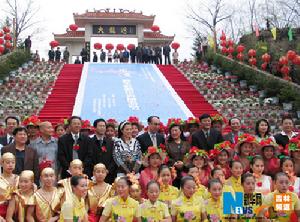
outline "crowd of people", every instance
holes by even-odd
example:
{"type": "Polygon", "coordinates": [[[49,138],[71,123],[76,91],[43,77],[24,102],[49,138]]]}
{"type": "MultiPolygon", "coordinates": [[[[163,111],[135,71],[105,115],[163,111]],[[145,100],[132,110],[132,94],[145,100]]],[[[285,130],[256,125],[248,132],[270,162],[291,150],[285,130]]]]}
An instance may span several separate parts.
{"type": "MultiPolygon", "coordinates": [[[[163,64],[164,59],[164,65],[171,64],[171,55],[173,64],[177,64],[179,56],[178,51],[175,49],[172,53],[169,45],[162,46],[164,47],[159,46],[155,47],[145,46],[138,46],[135,48],[128,50],[125,48],[122,50],[107,50],[101,49],[99,54],[97,51],[93,51],[93,55],[91,57],[91,62],[112,63],[134,63],[157,64],[163,64]]],[[[76,57],[75,64],[82,64],[89,61],[89,53],[84,47],[79,54],[81,55],[76,57]]],[[[52,54],[51,60],[49,55],[49,61],[55,61],[54,58],[60,58],[60,51],[56,50],[56,51],[52,50],[52,54]]]]}
{"type": "Polygon", "coordinates": [[[15,116],[8,116],[5,120],[4,135],[0,137],[2,174],[0,178],[0,221],[109,221],[188,221],[255,221],[269,218],[278,221],[300,221],[300,164],[300,137],[294,129],[293,120],[290,116],[283,116],[282,121],[281,132],[271,136],[268,120],[262,119],[257,121],[254,134],[243,133],[241,129],[241,119],[234,117],[228,121],[231,131],[225,134],[219,126],[223,118],[219,115],[202,114],[199,118],[191,118],[184,120],[171,118],[164,127],[158,116],[149,116],[146,127],[142,125],[137,117],[131,117],[119,123],[113,119],[97,119],[92,123],[77,116],[62,120],[54,126],[49,122],[41,122],[36,115],[28,117],[22,122],[15,116]],[[223,192],[243,192],[248,195],[262,194],[261,204],[252,205],[255,209],[252,214],[235,215],[223,215],[223,192]],[[288,194],[292,201],[290,211],[274,210],[275,194],[288,194]]]}

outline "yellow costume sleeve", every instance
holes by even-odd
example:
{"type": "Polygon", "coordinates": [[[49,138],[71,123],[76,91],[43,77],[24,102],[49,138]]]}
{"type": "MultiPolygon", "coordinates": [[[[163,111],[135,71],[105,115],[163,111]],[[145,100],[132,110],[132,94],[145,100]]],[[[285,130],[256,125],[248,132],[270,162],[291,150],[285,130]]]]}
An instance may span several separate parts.
{"type": "Polygon", "coordinates": [[[102,215],[107,216],[105,217],[109,217],[111,215],[112,207],[112,199],[110,199],[106,201],[104,211],[103,209],[102,215]]]}
{"type": "Polygon", "coordinates": [[[73,204],[71,202],[67,201],[62,205],[61,212],[61,216],[62,216],[64,220],[73,220],[73,204]]]}
{"type": "Polygon", "coordinates": [[[164,214],[164,218],[169,217],[170,217],[170,215],[168,207],[166,204],[162,203],[163,207],[164,214]]]}
{"type": "Polygon", "coordinates": [[[172,201],[171,206],[171,216],[176,216],[177,214],[177,207],[174,201],[173,203],[172,201]]]}

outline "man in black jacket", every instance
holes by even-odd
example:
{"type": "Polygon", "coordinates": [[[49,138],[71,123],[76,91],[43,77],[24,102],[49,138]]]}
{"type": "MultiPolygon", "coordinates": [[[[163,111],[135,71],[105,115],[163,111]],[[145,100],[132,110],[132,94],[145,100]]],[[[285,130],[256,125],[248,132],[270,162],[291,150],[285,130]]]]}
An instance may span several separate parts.
{"type": "Polygon", "coordinates": [[[62,170],[61,177],[63,179],[71,176],[67,171],[69,167],[70,162],[75,159],[79,159],[83,162],[84,166],[84,173],[91,177],[92,173],[93,161],[93,148],[91,139],[87,136],[80,134],[81,124],[81,118],[77,116],[72,116],[69,120],[69,125],[70,133],[66,134],[59,138],[58,143],[58,160],[61,166],[62,170]]]}
{"type": "Polygon", "coordinates": [[[113,183],[116,176],[116,165],[113,159],[112,153],[113,149],[113,141],[110,139],[105,137],[106,127],[106,121],[103,119],[98,119],[94,121],[93,125],[95,129],[95,135],[91,137],[93,144],[93,160],[94,164],[103,163],[106,167],[109,172],[105,180],[106,182],[111,184],[113,183]]]}
{"type": "Polygon", "coordinates": [[[163,48],[163,53],[165,60],[165,65],[169,65],[168,64],[170,65],[171,63],[170,59],[170,55],[171,49],[169,45],[165,45],[163,48]]]}
{"type": "Polygon", "coordinates": [[[160,126],[160,121],[159,117],[155,116],[150,116],[148,119],[148,131],[137,137],[137,139],[139,142],[141,146],[142,153],[145,153],[147,150],[149,146],[158,146],[161,144],[165,144],[165,139],[163,135],[158,133],[160,126]]]}
{"type": "Polygon", "coordinates": [[[0,137],[0,145],[5,146],[10,144],[14,142],[14,138],[13,133],[14,129],[19,126],[19,119],[17,117],[13,116],[8,116],[5,120],[6,130],[5,128],[6,134],[2,137],[0,137]]]}
{"type": "Polygon", "coordinates": [[[203,128],[199,130],[192,135],[192,146],[195,146],[201,149],[208,151],[214,148],[214,145],[224,141],[223,137],[222,137],[221,133],[211,127],[211,118],[209,114],[204,114],[199,117],[202,127],[203,128]]]}
{"type": "Polygon", "coordinates": [[[53,48],[51,48],[48,52],[49,61],[52,62],[54,62],[55,54],[55,52],[53,48]]]}

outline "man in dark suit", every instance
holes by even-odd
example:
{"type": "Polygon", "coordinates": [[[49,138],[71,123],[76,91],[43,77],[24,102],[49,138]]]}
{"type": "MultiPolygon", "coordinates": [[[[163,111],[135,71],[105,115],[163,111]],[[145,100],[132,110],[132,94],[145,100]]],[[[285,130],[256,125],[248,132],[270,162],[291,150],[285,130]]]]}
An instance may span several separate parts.
{"type": "Polygon", "coordinates": [[[28,136],[27,129],[23,127],[16,127],[13,132],[15,142],[11,144],[3,147],[1,151],[2,156],[5,152],[10,152],[15,155],[16,159],[16,164],[15,168],[14,173],[18,175],[24,170],[30,170],[34,172],[35,179],[35,183],[37,183],[38,185],[39,179],[38,158],[37,153],[33,148],[26,146],[26,143],[28,139],[28,136]]]}
{"type": "Polygon", "coordinates": [[[192,135],[192,146],[195,146],[201,149],[208,151],[214,148],[214,145],[224,141],[222,136],[221,133],[211,127],[211,118],[209,114],[204,114],[199,118],[202,126],[202,129],[199,130],[192,135]]]}
{"type": "Polygon", "coordinates": [[[244,133],[241,130],[241,120],[239,118],[235,117],[234,117],[229,120],[229,124],[231,128],[231,132],[227,134],[224,136],[224,140],[229,141],[233,144],[237,143],[237,138],[244,133]]]}
{"type": "Polygon", "coordinates": [[[13,133],[14,129],[19,126],[19,119],[17,117],[13,116],[8,116],[5,120],[6,130],[5,128],[6,135],[2,137],[0,137],[0,145],[5,146],[10,144],[14,142],[14,138],[13,133]]]}
{"type": "Polygon", "coordinates": [[[69,125],[70,133],[66,134],[59,138],[58,143],[58,160],[62,169],[61,177],[63,179],[71,176],[67,171],[69,167],[70,162],[75,159],[79,159],[83,162],[84,166],[84,173],[91,177],[92,173],[93,160],[92,156],[93,156],[92,150],[93,151],[92,143],[91,139],[87,136],[80,134],[80,130],[82,125],[81,118],[77,116],[72,116],[69,120],[69,125]]]}
{"type": "Polygon", "coordinates": [[[158,133],[160,126],[160,121],[159,117],[155,116],[150,116],[147,121],[148,121],[148,131],[137,137],[137,139],[139,142],[141,146],[142,153],[145,153],[147,150],[149,146],[158,146],[161,144],[165,144],[165,139],[163,135],[159,133],[158,133]]]}
{"type": "Polygon", "coordinates": [[[277,144],[283,146],[281,147],[286,147],[286,146],[289,142],[290,139],[295,137],[299,134],[293,131],[294,127],[294,123],[292,118],[289,116],[284,116],[282,119],[282,131],[279,133],[274,135],[274,137],[276,141],[277,144]]]}
{"type": "Polygon", "coordinates": [[[109,172],[105,180],[106,182],[111,184],[113,183],[116,176],[116,165],[113,159],[112,153],[113,149],[113,141],[110,139],[105,137],[106,127],[106,121],[103,119],[98,119],[94,121],[93,125],[95,129],[95,135],[91,138],[93,142],[93,160],[94,164],[103,163],[106,167],[109,172]]]}
{"type": "Polygon", "coordinates": [[[171,63],[170,57],[171,49],[169,45],[165,45],[163,48],[163,53],[165,60],[165,65],[170,65],[171,63]]]}

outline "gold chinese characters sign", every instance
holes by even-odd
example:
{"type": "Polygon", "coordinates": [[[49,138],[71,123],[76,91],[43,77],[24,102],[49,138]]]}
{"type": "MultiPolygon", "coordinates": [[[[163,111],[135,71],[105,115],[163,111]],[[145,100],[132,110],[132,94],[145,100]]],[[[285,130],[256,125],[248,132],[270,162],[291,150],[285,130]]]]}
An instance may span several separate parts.
{"type": "Polygon", "coordinates": [[[136,35],[136,26],[132,25],[93,25],[93,34],[102,35],[100,34],[113,35],[136,35]]]}

